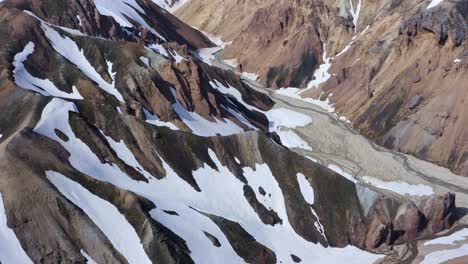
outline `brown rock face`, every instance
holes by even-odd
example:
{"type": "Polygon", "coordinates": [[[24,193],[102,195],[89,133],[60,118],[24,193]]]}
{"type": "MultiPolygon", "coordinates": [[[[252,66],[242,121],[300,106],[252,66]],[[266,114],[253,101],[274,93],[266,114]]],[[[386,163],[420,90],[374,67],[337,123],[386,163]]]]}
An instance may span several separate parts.
{"type": "Polygon", "coordinates": [[[310,73],[320,64],[323,51],[322,44],[320,40],[323,34],[319,17],[326,16],[330,13],[329,8],[320,1],[233,1],[226,4],[221,1],[213,1],[197,0],[185,5],[176,14],[185,21],[203,30],[218,34],[233,42],[222,52],[222,57],[228,59],[234,58],[238,59],[240,71],[254,72],[260,75],[260,81],[269,87],[304,86],[313,77],[310,73]],[[202,12],[196,11],[202,9],[202,12]],[[232,10],[236,10],[233,14],[232,10]]]}
{"type": "Polygon", "coordinates": [[[449,168],[457,174],[468,176],[468,117],[466,109],[468,74],[467,40],[468,32],[466,0],[444,1],[438,6],[428,9],[426,1],[407,1],[400,3],[384,0],[362,2],[356,22],[350,9],[356,10],[358,1],[352,1],[353,9],[347,1],[232,1],[224,6],[221,1],[203,0],[193,0],[176,13],[181,19],[204,30],[219,35],[232,42],[223,52],[223,58],[238,58],[243,71],[260,73],[260,82],[269,87],[305,87],[318,66],[323,63],[323,54],[330,59],[331,67],[328,72],[331,76],[326,82],[300,95],[323,100],[328,98],[338,112],[352,121],[355,129],[385,147],[413,155],[449,168]],[[240,10],[235,13],[228,10],[240,10]],[[449,117],[444,113],[453,113],[449,117]]]}
{"type": "Polygon", "coordinates": [[[368,249],[380,251],[391,245],[401,244],[421,238],[427,237],[438,233],[453,225],[454,221],[455,197],[454,193],[448,193],[442,196],[434,195],[427,198],[416,203],[410,202],[401,205],[397,207],[387,199],[378,199],[373,208],[370,214],[370,225],[367,235],[365,244],[368,249]]]}

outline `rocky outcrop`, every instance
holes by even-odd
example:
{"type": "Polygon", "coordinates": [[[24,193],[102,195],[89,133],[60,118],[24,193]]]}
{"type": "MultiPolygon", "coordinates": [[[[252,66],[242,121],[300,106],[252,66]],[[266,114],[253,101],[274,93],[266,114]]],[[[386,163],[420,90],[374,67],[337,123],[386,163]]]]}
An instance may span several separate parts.
{"type": "Polygon", "coordinates": [[[410,202],[397,206],[387,199],[378,199],[374,205],[370,212],[370,226],[368,230],[365,242],[366,247],[372,250],[384,250],[390,246],[401,244],[418,239],[432,236],[440,232],[453,225],[455,218],[455,195],[452,193],[448,193],[442,196],[434,195],[427,198],[416,203],[410,202]]]}

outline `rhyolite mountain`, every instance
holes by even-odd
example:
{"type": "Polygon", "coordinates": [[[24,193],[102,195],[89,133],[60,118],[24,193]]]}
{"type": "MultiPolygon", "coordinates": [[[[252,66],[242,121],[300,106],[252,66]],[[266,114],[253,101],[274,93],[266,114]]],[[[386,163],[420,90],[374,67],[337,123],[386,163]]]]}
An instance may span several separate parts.
{"type": "Polygon", "coordinates": [[[458,219],[454,194],[434,195],[414,202],[398,196],[386,196],[342,176],[286,148],[274,129],[279,125],[301,125],[304,121],[302,115],[274,107],[274,102],[266,95],[254,90],[236,73],[205,64],[196,51],[215,46],[206,36],[182,22],[151,0],[5,0],[0,3],[0,189],[0,263],[310,263],[371,263],[382,260],[391,263],[413,260],[415,242],[452,227],[458,219]]]}
{"type": "Polygon", "coordinates": [[[220,53],[223,59],[237,59],[239,71],[259,74],[260,83],[272,88],[302,88],[293,95],[327,101],[333,105],[335,111],[352,122],[354,128],[381,145],[402,152],[445,166],[460,175],[468,176],[468,117],[467,113],[468,77],[467,51],[468,47],[468,3],[464,0],[415,0],[405,1],[383,0],[372,1],[360,0],[300,0],[296,1],[282,0],[250,1],[192,0],[176,11],[177,16],[187,23],[207,32],[220,36],[227,42],[233,42],[220,53]]]}

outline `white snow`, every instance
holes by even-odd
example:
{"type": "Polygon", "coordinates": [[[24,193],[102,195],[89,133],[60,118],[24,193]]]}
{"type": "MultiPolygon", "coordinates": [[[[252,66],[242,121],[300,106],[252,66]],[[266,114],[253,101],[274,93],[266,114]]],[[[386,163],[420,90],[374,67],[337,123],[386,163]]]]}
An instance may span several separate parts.
{"type": "Polygon", "coordinates": [[[99,13],[105,16],[112,16],[118,24],[119,23],[122,27],[132,28],[133,24],[127,19],[127,17],[133,20],[141,26],[147,29],[162,40],[166,41],[166,39],[147,23],[143,17],[139,13],[146,15],[145,11],[141,8],[135,0],[93,0],[99,13]]]}
{"type": "Polygon", "coordinates": [[[455,242],[461,241],[468,240],[468,228],[464,228],[448,236],[445,236],[430,240],[424,243],[424,246],[435,245],[439,244],[444,245],[456,245],[455,242]]]}
{"type": "Polygon", "coordinates": [[[282,95],[295,98],[297,99],[301,99],[303,98],[299,96],[299,94],[302,90],[298,88],[292,87],[289,87],[285,88],[281,88],[276,91],[276,93],[282,95]]]}
{"type": "Polygon", "coordinates": [[[178,53],[178,52],[174,50],[170,50],[169,52],[170,52],[176,63],[179,63],[183,61],[184,60],[186,59],[178,53]]]}
{"type": "Polygon", "coordinates": [[[115,152],[120,159],[125,162],[128,166],[132,167],[139,172],[146,178],[148,179],[152,179],[153,177],[150,173],[145,170],[144,169],[142,165],[138,162],[133,154],[123,141],[116,141],[111,138],[112,137],[106,136],[101,130],[101,135],[102,133],[111,147],[115,152]]]}
{"type": "Polygon", "coordinates": [[[276,131],[279,136],[280,136],[281,142],[283,145],[289,148],[298,148],[307,150],[312,151],[312,147],[298,135],[294,132],[291,130],[287,130],[279,129],[277,130],[276,131]]]}
{"type": "Polygon", "coordinates": [[[7,222],[7,218],[2,195],[0,192],[0,262],[7,264],[22,264],[33,263],[23,249],[20,243],[13,230],[8,227],[7,222]]]}
{"type": "Polygon", "coordinates": [[[335,108],[333,106],[330,102],[330,97],[334,94],[329,94],[329,95],[326,100],[323,101],[318,99],[307,98],[303,98],[304,101],[311,103],[318,106],[327,111],[330,113],[334,113],[335,112],[335,108]]]}
{"type": "Polygon", "coordinates": [[[312,187],[308,181],[305,175],[301,173],[297,173],[297,177],[301,193],[305,201],[310,204],[312,214],[313,214],[316,219],[314,225],[319,233],[324,237],[326,241],[328,241],[326,237],[323,225],[320,223],[320,219],[318,215],[313,207],[314,201],[314,191],[312,187]]]}
{"type": "Polygon", "coordinates": [[[308,180],[307,180],[305,175],[301,173],[297,173],[297,178],[299,185],[301,193],[303,197],[306,202],[312,205],[314,204],[315,197],[314,196],[314,191],[308,180]]]}
{"type": "Polygon", "coordinates": [[[46,79],[40,79],[31,75],[25,67],[24,63],[27,59],[29,55],[33,54],[35,46],[34,42],[30,42],[24,47],[23,51],[15,55],[13,63],[14,68],[13,73],[15,79],[15,83],[22,88],[30,90],[36,92],[45,96],[49,96],[60,97],[70,99],[83,99],[79,92],[77,90],[75,86],[72,87],[72,93],[70,94],[62,91],[55,86],[50,80],[46,79]]]}
{"type": "Polygon", "coordinates": [[[159,44],[151,44],[148,48],[158,53],[163,56],[168,57],[169,57],[169,55],[163,45],[159,44]]]}
{"type": "Polygon", "coordinates": [[[243,100],[242,95],[239,90],[238,90],[230,85],[228,86],[223,85],[222,83],[215,79],[215,80],[209,82],[212,87],[217,90],[226,95],[232,95],[238,102],[242,104],[248,109],[252,111],[255,111],[264,112],[259,109],[249,104],[243,100]]]}
{"type": "Polygon", "coordinates": [[[80,251],[80,252],[86,259],[88,264],[98,264],[83,250],[80,251]]]}
{"type": "Polygon", "coordinates": [[[444,1],[442,0],[432,0],[427,7],[427,9],[433,8],[434,7],[442,3],[444,1]]]}
{"type": "Polygon", "coordinates": [[[184,123],[191,129],[194,134],[201,136],[213,136],[219,134],[225,136],[244,132],[243,128],[240,127],[227,118],[222,121],[213,116],[214,122],[208,120],[198,114],[199,113],[187,111],[180,102],[177,97],[175,89],[171,88],[171,91],[176,101],[173,105],[173,109],[179,116],[184,123]]]}
{"type": "Polygon", "coordinates": [[[277,108],[266,112],[264,112],[267,117],[269,121],[269,127],[271,132],[276,132],[279,136],[283,145],[290,148],[301,148],[307,150],[312,151],[312,149],[307,142],[300,138],[301,137],[291,130],[289,129],[300,127],[304,127],[312,122],[312,118],[306,115],[284,108],[277,108]]]}
{"type": "Polygon", "coordinates": [[[258,74],[254,73],[242,72],[242,77],[243,77],[250,80],[257,81],[259,76],[258,74]]]}
{"type": "Polygon", "coordinates": [[[86,36],[85,34],[78,30],[60,26],[54,25],[47,22],[43,20],[30,11],[26,10],[24,10],[25,13],[33,17],[38,20],[42,24],[52,27],[60,28],[62,30],[70,34],[80,36],[86,36]]]}
{"type": "Polygon", "coordinates": [[[332,164],[329,164],[328,167],[330,169],[342,176],[351,181],[354,183],[358,183],[357,182],[352,175],[346,172],[340,167],[336,165],[332,164]]]}
{"type": "Polygon", "coordinates": [[[335,57],[337,57],[343,54],[349,50],[354,43],[355,42],[351,42],[343,48],[335,57]]]}
{"type": "Polygon", "coordinates": [[[424,259],[420,264],[438,264],[443,263],[449,260],[454,259],[459,257],[468,256],[468,244],[465,244],[461,246],[460,247],[451,249],[436,251],[426,255],[424,259]]]}
{"type": "Polygon", "coordinates": [[[280,127],[295,128],[300,127],[304,127],[312,122],[312,118],[304,114],[296,112],[292,110],[284,108],[278,108],[265,112],[265,114],[270,122],[270,130],[273,131],[277,130],[280,127]]]}
{"type": "MultiPolygon", "coordinates": [[[[114,83],[110,84],[103,79],[86,58],[83,50],[79,48],[75,42],[71,39],[67,37],[63,37],[56,31],[50,27],[45,24],[42,24],[42,28],[46,36],[50,42],[53,47],[55,51],[59,53],[75,65],[89,78],[93,81],[97,83],[99,87],[108,93],[113,95],[122,102],[124,102],[123,98],[119,91],[115,87],[115,79],[114,81],[115,74],[112,74],[111,69],[107,69],[113,78],[113,82],[114,83]]],[[[112,63],[108,62],[108,66],[112,66],[112,63]]]]}
{"type": "Polygon", "coordinates": [[[141,56],[139,58],[141,62],[142,62],[148,67],[150,66],[149,59],[147,57],[141,56]]]}
{"type": "Polygon", "coordinates": [[[319,244],[308,242],[295,232],[288,220],[283,194],[275,178],[266,164],[257,164],[254,170],[250,168],[244,168],[246,178],[249,184],[256,185],[263,184],[262,188],[272,194],[271,200],[265,202],[271,206],[283,221],[283,224],[265,225],[251,206],[244,195],[244,184],[221,163],[214,152],[209,149],[209,155],[218,169],[206,165],[194,171],[193,176],[201,191],[197,191],[175,173],[173,169],[161,158],[166,175],[163,179],[146,182],[133,180],[115,166],[101,163],[94,153],[80,140],[73,133],[68,122],[68,111],[76,111],[73,103],[55,98],[47,105],[42,114],[41,119],[35,131],[54,139],[63,146],[70,154],[69,160],[74,168],[98,180],[108,182],[118,187],[135,193],[153,202],[158,206],[149,213],[157,221],[185,240],[195,263],[244,263],[243,259],[238,256],[223,233],[216,224],[200,212],[220,216],[238,223],[259,242],[275,252],[278,262],[291,263],[290,254],[294,254],[304,260],[313,260],[317,263],[335,263],[345,260],[350,264],[359,263],[372,263],[383,256],[372,254],[351,246],[340,248],[323,247],[319,244]],[[210,233],[220,241],[221,247],[215,247],[209,239],[204,235],[204,231],[210,233]],[[55,127],[70,137],[67,142],[62,141],[54,132],[55,127]],[[164,210],[176,211],[178,215],[166,214],[164,210]]]}
{"type": "Polygon", "coordinates": [[[213,47],[211,48],[204,48],[198,49],[196,54],[199,59],[205,63],[209,65],[213,65],[212,62],[213,61],[216,59],[214,54],[218,52],[224,48],[220,47],[213,47]]]}
{"type": "Polygon", "coordinates": [[[153,114],[145,108],[143,108],[144,114],[145,114],[146,122],[157,126],[162,126],[170,128],[172,130],[179,130],[179,128],[175,125],[170,122],[161,121],[159,117],[157,115],[153,114]]]}
{"type": "Polygon", "coordinates": [[[146,254],[140,239],[132,226],[128,222],[124,216],[110,203],[93,194],[81,185],[71,180],[59,173],[52,171],[46,171],[47,179],[69,200],[84,211],[88,216],[100,229],[107,237],[115,248],[131,263],[152,263],[146,254]]]}
{"type": "Polygon", "coordinates": [[[321,84],[327,81],[331,76],[328,72],[331,66],[331,58],[327,57],[326,45],[324,41],[323,48],[323,53],[322,58],[323,62],[319,67],[319,68],[315,70],[314,75],[314,80],[310,81],[307,86],[307,89],[303,90],[304,91],[305,91],[309,89],[318,87],[321,84]]]}
{"type": "Polygon", "coordinates": [[[358,4],[357,4],[356,8],[354,8],[352,0],[349,0],[350,4],[350,11],[351,15],[353,18],[353,24],[355,25],[355,29],[354,29],[356,32],[357,24],[359,18],[361,7],[361,0],[358,0],[358,4]]]}
{"type": "Polygon", "coordinates": [[[461,59],[457,58],[456,59],[455,58],[453,62],[455,63],[457,63],[461,62],[461,59]]]}
{"type": "Polygon", "coordinates": [[[421,196],[428,196],[434,194],[432,187],[423,184],[411,185],[405,182],[397,181],[399,182],[386,182],[376,178],[366,176],[361,178],[363,181],[378,188],[388,190],[402,195],[421,196]]]}
{"type": "Polygon", "coordinates": [[[218,45],[215,47],[198,49],[196,53],[197,57],[204,62],[209,65],[213,65],[212,62],[216,60],[215,56],[214,54],[222,50],[228,45],[231,43],[224,42],[220,37],[215,36],[203,31],[198,29],[199,28],[193,27],[196,29],[201,32],[215,44],[218,45]]]}
{"type": "Polygon", "coordinates": [[[172,13],[190,1],[191,0],[176,0],[173,4],[169,4],[169,2],[167,2],[172,0],[152,0],[152,2],[158,5],[163,8],[172,13]]]}
{"type": "Polygon", "coordinates": [[[79,26],[81,27],[82,25],[82,21],[79,15],[76,15],[76,19],[77,18],[79,22],[79,26]]]}
{"type": "Polygon", "coordinates": [[[219,47],[224,48],[228,45],[232,44],[230,43],[232,42],[224,42],[221,37],[217,36],[214,35],[199,29],[195,27],[193,27],[205,35],[208,39],[219,47]]]}
{"type": "Polygon", "coordinates": [[[244,117],[240,111],[227,107],[223,105],[220,106],[222,107],[226,110],[237,119],[243,123],[248,127],[251,129],[255,130],[259,130],[255,126],[251,124],[249,120],[244,117]]]}

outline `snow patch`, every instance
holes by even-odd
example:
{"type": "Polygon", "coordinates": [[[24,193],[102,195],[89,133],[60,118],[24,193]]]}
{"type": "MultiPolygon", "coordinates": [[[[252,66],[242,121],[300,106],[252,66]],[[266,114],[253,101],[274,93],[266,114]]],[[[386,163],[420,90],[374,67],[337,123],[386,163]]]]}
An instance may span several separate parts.
{"type": "Polygon", "coordinates": [[[115,87],[115,79],[114,81],[115,74],[113,74],[109,68],[112,64],[107,61],[108,67],[108,71],[113,78],[113,82],[114,83],[110,84],[103,79],[86,58],[83,50],[79,48],[75,42],[71,39],[67,37],[63,37],[56,31],[50,27],[43,23],[41,26],[46,36],[50,42],[55,51],[57,52],[67,59],[73,64],[79,68],[86,76],[98,84],[99,87],[108,93],[114,95],[119,101],[124,102],[123,98],[119,91],[115,87]]]}
{"type": "Polygon", "coordinates": [[[178,0],[174,1],[168,0],[152,0],[152,2],[156,4],[166,10],[172,13],[173,13],[178,9],[191,0],[178,0]]]}
{"type": "Polygon", "coordinates": [[[456,245],[455,242],[467,240],[468,238],[468,228],[464,228],[448,236],[441,237],[434,239],[428,241],[424,243],[424,246],[434,245],[438,244],[447,245],[456,245]]]}
{"type": "Polygon", "coordinates": [[[3,200],[1,192],[0,194],[0,255],[0,262],[5,264],[12,263],[25,264],[29,263],[33,263],[25,252],[20,243],[13,230],[8,227],[7,222],[7,218],[3,200]]]}
{"type": "Polygon", "coordinates": [[[340,167],[336,165],[332,164],[328,165],[328,168],[332,170],[338,174],[344,177],[354,183],[358,183],[357,182],[352,175],[346,172],[340,167]]]}
{"type": "MultiPolygon", "coordinates": [[[[44,24],[48,26],[59,28],[64,31],[70,34],[80,36],[87,36],[78,30],[60,26],[54,25],[47,22],[43,20],[30,11],[26,10],[24,10],[25,13],[33,17],[38,20],[41,24],[41,25],[44,24]]],[[[81,23],[81,20],[79,20],[80,22],[81,23]]],[[[77,17],[79,18],[78,15],[77,17]]],[[[81,24],[79,25],[81,26],[81,24]]]]}
{"type": "Polygon", "coordinates": [[[79,22],[79,26],[81,27],[82,25],[82,21],[79,15],[77,15],[76,18],[77,18],[79,22]]]}
{"type": "Polygon", "coordinates": [[[148,67],[150,66],[149,59],[147,57],[141,56],[139,58],[141,62],[142,62],[148,67]]]}
{"type": "Polygon", "coordinates": [[[202,48],[197,50],[196,55],[200,60],[209,65],[213,65],[213,61],[217,60],[216,59],[214,54],[218,52],[224,48],[221,47],[214,47],[210,48],[202,48]]]}
{"type": "Polygon", "coordinates": [[[280,130],[276,130],[276,131],[280,138],[283,145],[289,148],[298,148],[310,151],[312,151],[312,147],[298,135],[294,132],[291,130],[284,130],[278,129],[280,130]]]}
{"type": "Polygon", "coordinates": [[[306,126],[312,122],[312,118],[304,114],[296,112],[292,110],[284,108],[277,108],[266,112],[265,113],[270,122],[270,131],[274,131],[281,127],[293,128],[302,127],[306,126]]]}
{"type": "Polygon", "coordinates": [[[306,202],[312,205],[314,204],[314,191],[308,180],[306,179],[305,175],[301,173],[297,173],[297,178],[299,185],[301,193],[303,197],[306,202]]]}
{"type": "Polygon", "coordinates": [[[84,250],[80,250],[80,252],[86,259],[88,264],[97,264],[84,250]]]}
{"type": "Polygon", "coordinates": [[[133,24],[126,18],[129,18],[133,20],[141,26],[147,29],[163,41],[168,41],[153,28],[147,24],[145,20],[140,14],[146,15],[145,11],[140,7],[136,0],[94,0],[95,5],[98,11],[101,15],[113,17],[117,23],[123,27],[132,28],[133,24]]]}
{"type": "Polygon", "coordinates": [[[443,2],[443,0],[432,0],[427,7],[427,9],[429,9],[437,6],[443,2]]]}
{"type": "Polygon", "coordinates": [[[327,81],[331,76],[332,75],[328,72],[331,67],[331,58],[327,56],[326,45],[325,41],[323,44],[323,51],[322,58],[323,62],[319,67],[319,68],[315,70],[314,75],[314,80],[310,81],[307,86],[307,89],[302,90],[301,93],[310,89],[318,87],[321,84],[327,81]]]}
{"type": "Polygon", "coordinates": [[[179,130],[179,128],[175,125],[170,122],[161,121],[159,117],[157,115],[153,114],[150,112],[145,108],[143,108],[143,109],[145,116],[146,122],[150,124],[158,126],[162,126],[170,128],[172,130],[179,130]]]}
{"type": "Polygon", "coordinates": [[[457,248],[445,250],[436,251],[429,254],[425,256],[424,260],[420,263],[423,264],[437,264],[444,263],[449,260],[454,259],[459,257],[468,256],[468,244],[465,244],[457,248]]]}
{"type": "Polygon", "coordinates": [[[13,66],[15,67],[13,71],[14,78],[17,85],[25,89],[33,91],[45,96],[60,97],[70,99],[84,99],[77,90],[75,86],[72,87],[72,93],[70,94],[62,91],[55,86],[50,80],[46,79],[40,79],[31,75],[25,67],[24,63],[27,59],[29,55],[33,54],[35,48],[35,44],[33,42],[29,42],[22,51],[14,56],[13,66]]]}
{"type": "Polygon", "coordinates": [[[170,50],[169,52],[170,52],[176,63],[179,63],[183,61],[184,60],[186,59],[178,53],[178,52],[174,50],[170,50]]]}
{"type": "Polygon", "coordinates": [[[241,92],[235,88],[230,85],[226,86],[222,84],[222,83],[215,79],[215,80],[209,82],[212,87],[213,88],[219,91],[225,95],[229,95],[233,96],[236,100],[250,110],[253,111],[264,112],[262,111],[256,107],[249,104],[243,100],[241,92]]]}
{"type": "Polygon", "coordinates": [[[242,77],[243,77],[250,80],[255,81],[257,81],[259,76],[258,74],[254,73],[242,72],[242,77]]]}
{"type": "Polygon", "coordinates": [[[358,3],[355,9],[352,0],[349,0],[350,4],[350,11],[351,15],[353,18],[353,23],[355,26],[354,30],[356,31],[357,27],[357,23],[359,18],[361,7],[361,0],[358,0],[358,3]]]}
{"type": "Polygon", "coordinates": [[[107,237],[115,248],[131,263],[152,263],[146,254],[140,239],[132,226],[128,222],[124,216],[110,203],[95,195],[82,186],[59,173],[52,171],[46,171],[47,179],[69,200],[84,211],[88,216],[100,229],[107,237]]]}
{"type": "Polygon", "coordinates": [[[106,139],[110,146],[115,152],[120,159],[129,166],[134,168],[137,171],[141,173],[144,177],[148,179],[148,180],[153,179],[153,177],[150,173],[143,169],[143,166],[138,162],[133,154],[123,141],[116,141],[111,138],[112,137],[106,136],[101,130],[101,133],[106,139]]]}
{"type": "Polygon", "coordinates": [[[388,190],[402,195],[421,196],[428,196],[434,194],[432,187],[423,184],[411,185],[405,182],[397,181],[399,182],[386,182],[372,177],[366,176],[361,178],[363,181],[378,188],[388,190]]]}
{"type": "Polygon", "coordinates": [[[227,118],[222,121],[213,116],[214,122],[212,122],[199,115],[198,113],[194,112],[187,111],[179,101],[176,93],[175,89],[171,88],[171,91],[175,100],[173,107],[174,110],[179,116],[186,125],[191,129],[194,134],[201,136],[214,136],[218,134],[225,136],[244,132],[244,129],[240,127],[227,118]]]}
{"type": "Polygon", "coordinates": [[[169,55],[163,45],[159,44],[151,44],[148,48],[158,53],[163,56],[168,57],[169,57],[169,55]]]}

